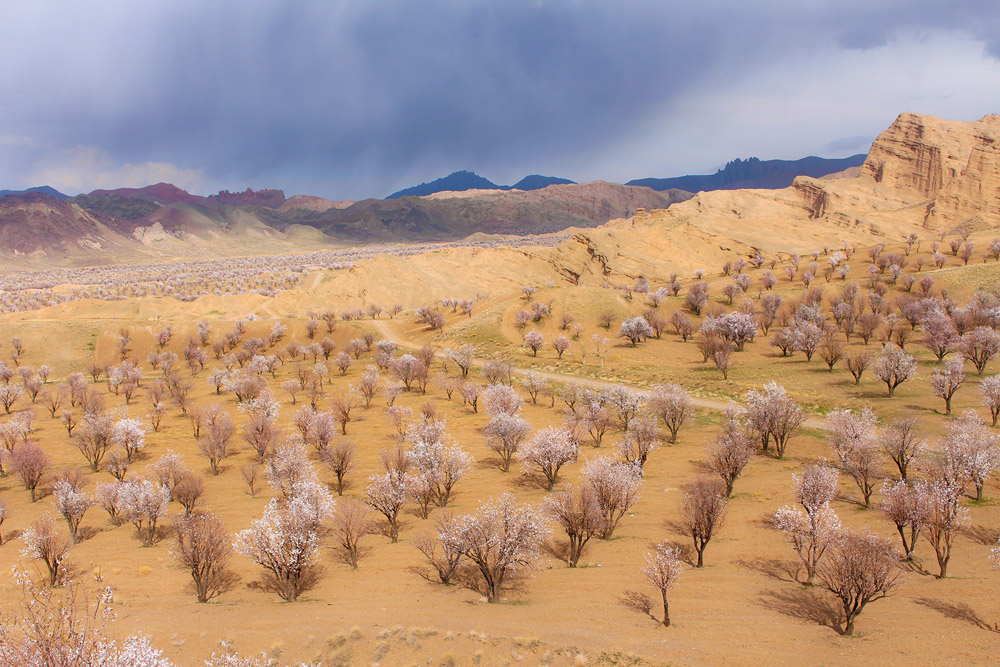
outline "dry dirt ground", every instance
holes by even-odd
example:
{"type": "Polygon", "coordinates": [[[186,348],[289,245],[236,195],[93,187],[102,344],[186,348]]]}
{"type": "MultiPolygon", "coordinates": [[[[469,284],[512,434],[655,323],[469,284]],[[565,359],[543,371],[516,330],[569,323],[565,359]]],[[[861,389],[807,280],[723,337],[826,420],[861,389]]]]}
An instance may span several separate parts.
{"type": "MultiPolygon", "coordinates": [[[[411,539],[434,523],[407,510],[398,543],[378,534],[364,538],[367,554],[356,571],[339,561],[328,539],[321,550],[326,572],[318,586],[291,605],[253,586],[260,569],[238,554],[231,560],[242,582],[207,605],[196,603],[187,574],[173,561],[169,520],[159,543],[143,549],[130,525],[113,527],[101,509],[92,508],[83,523],[86,538],[69,553],[72,569],[88,587],[100,580],[114,588],[117,633],[145,632],[179,665],[197,665],[226,639],[247,652],[265,652],[282,662],[322,659],[324,664],[885,664],[990,663],[1000,643],[1000,601],[992,592],[1000,578],[987,559],[1000,531],[1000,488],[990,479],[982,503],[969,503],[973,526],[957,538],[948,578],[935,579],[933,550],[922,541],[898,591],[864,610],[854,637],[842,637],[832,595],[798,584],[795,553],[769,522],[772,512],[791,501],[791,474],[833,453],[822,429],[822,415],[837,406],[871,406],[885,422],[899,415],[915,416],[932,444],[943,429],[942,401],[931,395],[928,382],[934,359],[915,339],[906,346],[920,358],[919,374],[889,399],[869,371],[858,387],[842,366],[829,373],[820,359],[781,358],[763,334],[736,356],[728,381],[702,359],[694,344],[669,334],[633,347],[597,325],[598,314],[611,307],[620,319],[647,309],[639,293],[630,301],[618,290],[557,280],[541,285],[534,299],[553,302],[553,315],[539,326],[548,341],[557,336],[560,313],[572,313],[586,330],[560,361],[549,347],[534,357],[521,347],[513,315],[523,307],[516,271],[483,285],[471,270],[451,285],[433,275],[406,283],[387,273],[392,260],[380,258],[348,275],[316,274],[301,288],[270,298],[251,296],[183,303],[169,299],[137,299],[113,303],[81,302],[0,318],[0,343],[5,357],[13,336],[26,344],[22,364],[53,367],[52,385],[95,361],[116,362],[114,342],[120,327],[132,332],[134,356],[143,364],[155,331],[170,323],[175,335],[168,348],[180,353],[197,320],[208,320],[214,337],[224,335],[238,318],[255,313],[247,335],[263,335],[278,318],[290,327],[285,339],[305,341],[305,312],[373,302],[358,289],[359,274],[373,277],[372,290],[387,306],[392,295],[408,309],[394,319],[339,322],[333,336],[340,349],[366,330],[408,346],[433,345],[440,349],[471,341],[480,360],[499,355],[556,381],[621,382],[642,389],[659,382],[681,382],[699,401],[698,413],[673,445],[663,445],[649,457],[641,499],[610,541],[592,540],[576,570],[549,553],[495,605],[467,587],[435,584],[411,539]],[[782,382],[812,417],[781,460],[757,455],[737,482],[725,525],[706,551],[705,568],[686,567],[671,595],[671,628],[620,603],[628,589],[656,595],[640,572],[645,555],[661,540],[688,541],[675,527],[684,485],[704,472],[705,448],[717,436],[724,404],[772,378],[782,382]],[[470,318],[448,312],[444,329],[434,333],[414,321],[412,308],[458,294],[483,295],[470,318]],[[610,337],[612,346],[601,359],[590,341],[595,333],[610,337]]],[[[506,475],[497,468],[484,442],[485,413],[474,413],[432,381],[426,395],[405,392],[397,402],[414,410],[431,400],[454,438],[477,460],[456,488],[453,511],[471,511],[483,500],[509,490],[523,502],[538,503],[548,494],[516,464],[506,475]]],[[[239,468],[254,457],[242,440],[219,476],[212,476],[196,447],[189,422],[172,404],[159,433],[149,433],[144,455],[130,474],[139,475],[166,451],[176,451],[206,484],[202,507],[216,512],[233,533],[261,515],[272,491],[248,495],[239,468]]],[[[378,452],[396,441],[381,396],[347,426],[360,456],[344,496],[361,498],[368,476],[382,472],[378,452]]],[[[14,475],[0,479],[0,496],[9,507],[0,550],[0,573],[24,561],[16,535],[42,513],[52,512],[50,495],[32,503],[14,475]]],[[[52,472],[85,466],[60,423],[22,398],[14,410],[35,410],[36,439],[53,457],[52,472]]],[[[962,303],[975,288],[997,287],[997,264],[960,265],[951,255],[945,270],[923,270],[962,303]]],[[[895,538],[894,526],[861,505],[857,489],[844,478],[834,508],[845,523],[895,538]]],[[[614,452],[620,433],[611,431],[600,448],[584,443],[579,462],[565,466],[557,489],[576,480],[586,459],[614,452]]],[[[220,403],[240,422],[233,394],[216,395],[205,370],[194,378],[196,406],[220,403]]],[[[525,405],[523,412],[536,429],[562,420],[562,404],[525,405]]],[[[280,423],[289,434],[294,407],[277,385],[295,374],[296,363],[288,363],[270,383],[282,404],[280,423]]],[[[365,354],[344,376],[335,370],[320,409],[357,378],[368,362],[365,354]]],[[[956,394],[954,412],[980,408],[976,378],[970,364],[968,383],[956,394]]],[[[15,612],[19,593],[11,576],[0,576],[3,611],[15,612]]],[[[724,280],[709,266],[713,310],[729,310],[718,295],[724,280]]],[[[150,402],[140,389],[128,413],[145,420],[150,402]]],[[[776,271],[779,291],[789,300],[803,289],[776,271]]],[[[665,317],[681,306],[681,298],[669,298],[658,307],[665,317]]],[[[88,492],[111,475],[86,471],[88,492]]],[[[862,280],[862,251],[851,279],[862,280]]],[[[648,275],[654,290],[667,275],[648,275]]],[[[818,279],[831,295],[841,286],[818,279]]],[[[1000,361],[992,361],[986,374],[1000,373],[1000,361]]],[[[107,394],[108,406],[123,404],[122,398],[107,394]]]]}

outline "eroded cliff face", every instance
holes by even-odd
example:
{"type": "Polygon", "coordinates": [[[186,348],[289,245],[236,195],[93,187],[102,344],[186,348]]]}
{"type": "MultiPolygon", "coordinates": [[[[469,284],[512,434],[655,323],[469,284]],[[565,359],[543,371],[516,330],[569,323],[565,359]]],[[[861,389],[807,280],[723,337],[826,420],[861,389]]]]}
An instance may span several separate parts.
{"type": "Polygon", "coordinates": [[[935,227],[946,227],[963,226],[971,230],[1000,227],[1000,142],[995,138],[983,137],[982,143],[972,148],[965,169],[955,178],[942,187],[928,211],[928,225],[935,227]]]}
{"type": "Polygon", "coordinates": [[[979,229],[1000,226],[1000,115],[988,115],[975,122],[948,121],[933,117],[904,112],[877,138],[861,171],[861,176],[900,193],[912,193],[928,199],[924,225],[936,229],[946,229],[962,225],[979,229]]]}
{"type": "Polygon", "coordinates": [[[876,139],[862,168],[861,175],[871,177],[877,182],[894,189],[910,189],[929,199],[934,198],[940,190],[961,177],[969,165],[970,155],[974,149],[993,145],[1000,131],[1000,116],[990,115],[974,122],[949,121],[929,116],[904,112],[876,139]]]}
{"type": "MultiPolygon", "coordinates": [[[[674,234],[683,225],[688,236],[693,228],[717,239],[725,238],[767,252],[807,252],[831,243],[852,242],[858,244],[899,241],[911,233],[925,236],[931,231],[950,231],[963,226],[971,231],[1000,228],[1000,115],[990,115],[974,122],[951,121],[905,112],[876,139],[858,175],[827,180],[799,176],[790,188],[778,190],[744,190],[701,192],[691,200],[646,215],[657,222],[641,240],[647,244],[653,233],[674,234]]],[[[609,226],[637,224],[643,216],[609,226]]]]}

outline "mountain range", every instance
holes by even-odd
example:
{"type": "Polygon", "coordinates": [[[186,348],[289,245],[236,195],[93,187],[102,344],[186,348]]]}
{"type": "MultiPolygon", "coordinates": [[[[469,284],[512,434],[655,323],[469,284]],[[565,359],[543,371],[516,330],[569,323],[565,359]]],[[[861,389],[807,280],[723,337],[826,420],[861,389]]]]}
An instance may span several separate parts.
{"type": "Polygon", "coordinates": [[[471,171],[462,170],[454,172],[446,176],[427,183],[423,183],[401,190],[389,195],[386,199],[392,199],[407,196],[424,196],[441,192],[451,191],[455,192],[473,190],[519,190],[526,191],[542,189],[551,185],[562,185],[575,184],[574,181],[562,178],[538,175],[530,175],[523,178],[512,186],[499,185],[471,171]]]}
{"type": "Polygon", "coordinates": [[[451,240],[478,234],[531,234],[597,226],[646,211],[668,208],[693,196],[689,190],[664,187],[681,182],[693,190],[732,189],[741,184],[761,187],[803,176],[855,176],[864,155],[838,160],[811,157],[793,161],[734,160],[713,175],[632,181],[625,185],[602,182],[580,184],[549,176],[530,175],[512,186],[500,186],[472,172],[463,171],[395,193],[388,198],[349,202],[299,195],[288,198],[282,190],[223,191],[209,196],[195,195],[166,182],[140,188],[97,190],[71,198],[46,186],[0,196],[0,254],[51,260],[57,257],[83,262],[106,261],[108,252],[125,257],[181,256],[208,251],[224,254],[253,254],[265,247],[271,252],[307,249],[331,243],[376,243],[451,240]]]}
{"type": "Polygon", "coordinates": [[[32,192],[38,192],[49,195],[58,199],[64,199],[70,196],[62,193],[48,185],[43,186],[38,186],[22,190],[0,190],[0,197],[3,197],[7,195],[17,195],[32,192]]]}
{"type": "Polygon", "coordinates": [[[649,187],[656,190],[678,189],[693,192],[744,189],[777,189],[789,187],[797,176],[806,176],[818,178],[853,168],[861,167],[868,154],[858,154],[846,158],[830,159],[812,156],[793,161],[783,160],[761,160],[753,156],[745,160],[736,159],[727,163],[725,167],[710,175],[691,175],[668,178],[646,178],[631,180],[626,184],[649,187]]]}

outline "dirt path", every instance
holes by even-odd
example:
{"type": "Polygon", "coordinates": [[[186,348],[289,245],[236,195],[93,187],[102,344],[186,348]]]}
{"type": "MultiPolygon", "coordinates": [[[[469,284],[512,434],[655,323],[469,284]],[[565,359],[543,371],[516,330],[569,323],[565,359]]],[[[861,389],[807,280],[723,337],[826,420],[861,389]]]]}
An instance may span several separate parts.
{"type": "MultiPolygon", "coordinates": [[[[597,389],[605,389],[622,383],[583,377],[542,370],[513,367],[513,372],[519,375],[525,375],[530,372],[538,376],[558,382],[571,382],[587,387],[597,389]]],[[[418,349],[422,346],[403,338],[391,327],[389,322],[384,320],[374,320],[370,321],[386,339],[391,341],[397,345],[409,349],[418,349]]],[[[691,396],[691,399],[696,406],[715,411],[724,412],[730,402],[691,396]]],[[[803,421],[803,426],[826,430],[826,424],[824,419],[812,416],[803,421]]],[[[630,387],[641,395],[648,397],[652,394],[651,390],[635,387],[630,387]]],[[[484,364],[483,360],[475,359],[472,364],[478,368],[484,364]]]]}

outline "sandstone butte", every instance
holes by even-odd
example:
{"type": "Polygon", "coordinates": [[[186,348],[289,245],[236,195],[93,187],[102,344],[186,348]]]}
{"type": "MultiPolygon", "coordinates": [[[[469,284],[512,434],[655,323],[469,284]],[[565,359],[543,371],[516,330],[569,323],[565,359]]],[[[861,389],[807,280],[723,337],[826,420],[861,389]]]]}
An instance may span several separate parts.
{"type": "Polygon", "coordinates": [[[858,176],[829,179],[798,177],[790,188],[779,190],[706,191],[664,210],[643,211],[628,220],[615,220],[602,228],[577,231],[575,242],[584,244],[607,265],[638,275],[645,266],[664,264],[679,269],[713,269],[712,256],[726,252],[809,252],[848,241],[863,244],[898,242],[912,232],[924,237],[937,232],[994,230],[1000,223],[1000,115],[988,115],[975,122],[950,121],[912,113],[903,113],[876,139],[858,176]]]}

